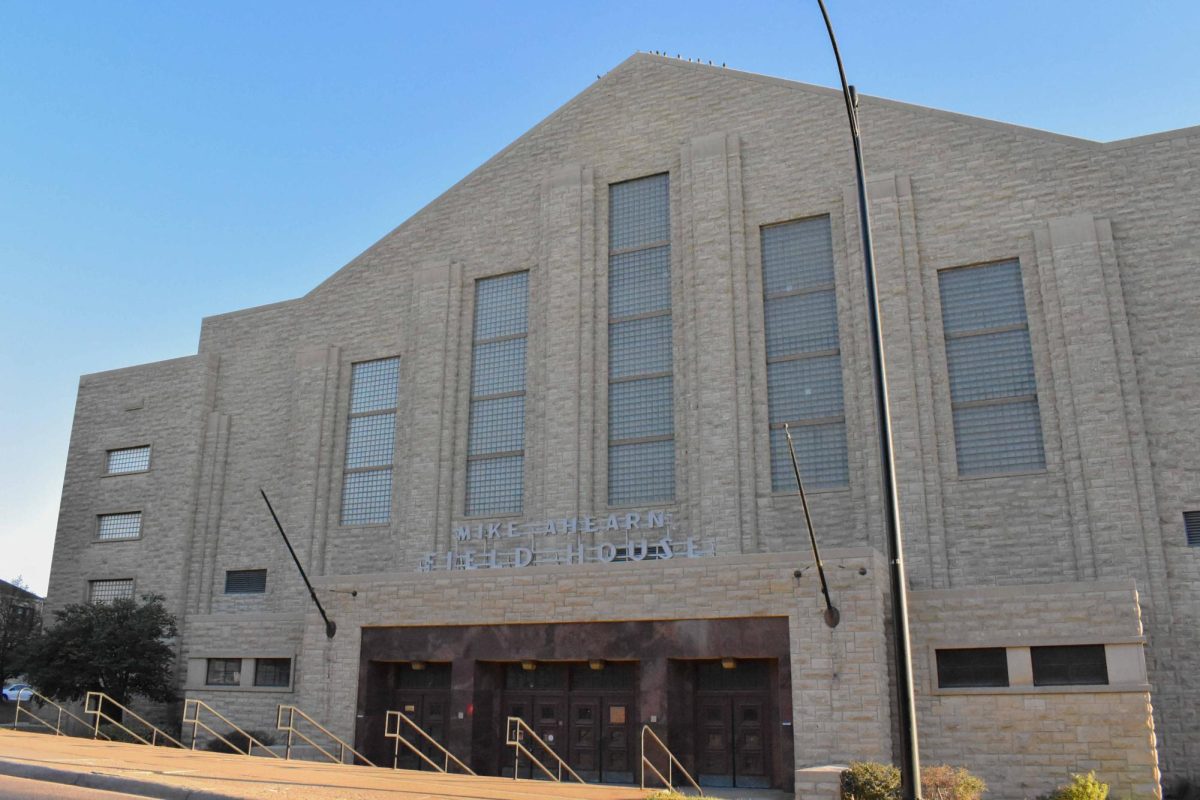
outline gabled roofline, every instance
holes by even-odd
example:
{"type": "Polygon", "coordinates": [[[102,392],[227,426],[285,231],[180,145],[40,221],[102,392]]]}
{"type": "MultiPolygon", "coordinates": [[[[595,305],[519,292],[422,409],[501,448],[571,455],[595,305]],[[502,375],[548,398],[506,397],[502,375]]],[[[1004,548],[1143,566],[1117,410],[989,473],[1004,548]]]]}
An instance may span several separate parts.
{"type": "MultiPolygon", "coordinates": [[[[1043,129],[945,110],[934,107],[859,93],[859,99],[908,111],[932,114],[967,123],[1025,134],[1060,142],[1096,148],[1110,149],[1142,144],[1163,139],[1187,137],[1200,134],[1200,124],[1191,126],[1105,142],[1063,134],[1043,129]]],[[[618,68],[634,60],[647,59],[686,69],[713,70],[741,79],[762,83],[785,86],[820,95],[842,97],[841,89],[828,87],[767,75],[649,53],[639,52],[627,59],[618,68]]]]}
{"type": "MultiPolygon", "coordinates": [[[[436,209],[452,192],[469,181],[583,100],[611,75],[624,71],[636,63],[645,62],[682,69],[715,71],[725,76],[758,83],[782,86],[818,95],[841,98],[841,90],[824,86],[639,51],[624,60],[445,190],[394,228],[390,230],[302,296],[270,305],[279,305],[311,298],[347,270],[357,265],[380,242],[387,239],[423,215],[436,209]]],[[[1107,142],[1103,142],[891,99],[867,95],[858,95],[869,104],[879,104],[914,113],[930,114],[964,123],[1095,150],[1107,150],[1138,146],[1166,139],[1200,136],[1200,125],[1107,142]]],[[[214,321],[242,312],[230,312],[205,319],[214,321]]],[[[268,306],[243,311],[263,310],[268,306]]]]}

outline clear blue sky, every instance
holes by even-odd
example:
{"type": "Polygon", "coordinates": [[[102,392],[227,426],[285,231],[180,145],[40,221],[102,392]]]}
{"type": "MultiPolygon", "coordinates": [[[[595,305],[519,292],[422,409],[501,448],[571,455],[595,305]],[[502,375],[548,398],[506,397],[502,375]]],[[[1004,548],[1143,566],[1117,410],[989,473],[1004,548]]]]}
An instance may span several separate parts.
{"type": "MultiPolygon", "coordinates": [[[[23,575],[36,592],[46,588],[78,375],[194,353],[201,317],[301,295],[635,50],[660,50],[811,83],[835,85],[836,75],[815,0],[790,2],[418,3],[385,2],[21,3],[0,1],[0,531],[0,578],[23,575]]],[[[1200,4],[1193,0],[1135,3],[1100,0],[895,1],[829,0],[850,76],[862,92],[1104,141],[1200,123],[1200,4]]]]}

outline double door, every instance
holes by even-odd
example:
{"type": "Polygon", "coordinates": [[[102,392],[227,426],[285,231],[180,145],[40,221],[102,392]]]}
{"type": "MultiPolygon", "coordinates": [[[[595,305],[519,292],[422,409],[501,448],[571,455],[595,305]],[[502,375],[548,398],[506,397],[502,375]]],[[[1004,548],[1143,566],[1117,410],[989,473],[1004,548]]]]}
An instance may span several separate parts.
{"type": "MultiPolygon", "coordinates": [[[[520,718],[561,758],[587,782],[632,783],[635,775],[636,749],[632,693],[586,693],[560,692],[505,693],[506,715],[520,718]]],[[[517,776],[527,778],[546,777],[523,756],[516,764],[517,776]]],[[[527,742],[526,746],[550,771],[556,771],[556,764],[535,745],[527,742]]],[[[502,765],[502,775],[513,775],[513,761],[502,765]]]]}
{"type": "Polygon", "coordinates": [[[697,780],[702,784],[721,787],[766,788],[771,787],[772,724],[773,707],[770,703],[773,665],[768,659],[737,660],[727,659],[696,662],[695,669],[694,721],[697,780]]]}
{"type": "MultiPolygon", "coordinates": [[[[446,745],[446,727],[449,705],[449,690],[401,690],[397,695],[395,708],[401,711],[437,742],[446,745]]],[[[445,758],[432,744],[406,726],[401,726],[400,733],[435,763],[441,765],[445,758]]],[[[432,766],[401,744],[396,764],[401,769],[432,770],[432,766]]]]}

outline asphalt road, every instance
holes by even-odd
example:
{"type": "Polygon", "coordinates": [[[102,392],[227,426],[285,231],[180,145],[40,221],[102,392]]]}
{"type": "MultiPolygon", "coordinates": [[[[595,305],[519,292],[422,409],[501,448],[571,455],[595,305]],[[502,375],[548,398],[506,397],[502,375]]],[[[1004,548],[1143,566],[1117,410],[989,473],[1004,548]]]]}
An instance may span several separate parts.
{"type": "Polygon", "coordinates": [[[0,799],[7,800],[121,800],[126,799],[145,800],[144,797],[121,793],[79,787],[58,783],[54,783],[0,775],[0,799]]]}

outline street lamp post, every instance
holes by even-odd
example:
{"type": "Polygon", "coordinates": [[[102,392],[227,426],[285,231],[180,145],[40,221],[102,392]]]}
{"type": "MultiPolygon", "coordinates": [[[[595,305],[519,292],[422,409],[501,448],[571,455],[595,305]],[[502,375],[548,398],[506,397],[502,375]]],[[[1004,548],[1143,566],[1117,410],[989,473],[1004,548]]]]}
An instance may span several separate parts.
{"type": "Polygon", "coordinates": [[[859,206],[859,224],[862,242],[872,355],[872,368],[879,441],[888,548],[895,642],[896,686],[902,756],[901,763],[903,800],[921,800],[920,768],[912,670],[911,647],[908,618],[907,587],[903,557],[903,548],[885,362],[880,320],[869,211],[857,108],[858,103],[855,89],[848,84],[830,19],[823,0],[817,0],[826,25],[838,68],[853,142],[859,206]]]}

